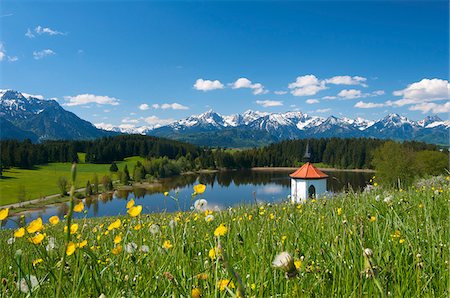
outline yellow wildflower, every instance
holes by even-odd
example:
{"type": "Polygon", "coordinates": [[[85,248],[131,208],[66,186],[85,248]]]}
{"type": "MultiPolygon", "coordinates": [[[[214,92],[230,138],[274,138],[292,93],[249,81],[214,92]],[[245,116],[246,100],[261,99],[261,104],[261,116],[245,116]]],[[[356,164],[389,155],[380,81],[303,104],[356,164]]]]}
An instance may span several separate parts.
{"type": "Polygon", "coordinates": [[[294,261],[294,264],[297,270],[299,270],[300,269],[302,265],[302,261],[300,260],[296,260],[298,261],[294,261]]]}
{"type": "Polygon", "coordinates": [[[337,214],[339,217],[342,213],[342,208],[338,208],[337,210],[337,214]]]}
{"type": "Polygon", "coordinates": [[[32,264],[34,266],[38,265],[38,264],[43,262],[43,259],[41,258],[34,260],[32,264]]]}
{"type": "Polygon", "coordinates": [[[78,224],[72,224],[70,228],[70,234],[75,234],[77,232],[78,228],[78,224]]]}
{"type": "Polygon", "coordinates": [[[113,248],[111,252],[115,255],[117,255],[121,253],[122,251],[122,246],[120,245],[116,246],[118,247],[113,248]]]}
{"type": "Polygon", "coordinates": [[[219,227],[218,226],[214,232],[214,236],[216,236],[216,237],[225,235],[227,233],[228,229],[224,224],[220,224],[219,227]]]}
{"type": "Polygon", "coordinates": [[[208,255],[211,260],[215,260],[216,259],[216,255],[218,255],[218,251],[216,247],[214,247],[210,249],[208,255]]]}
{"type": "Polygon", "coordinates": [[[202,184],[197,184],[199,185],[196,185],[193,187],[195,194],[200,194],[204,193],[204,192],[206,189],[206,185],[202,184]]]}
{"type": "Polygon", "coordinates": [[[170,240],[165,240],[163,244],[163,248],[167,250],[171,249],[173,246],[174,245],[172,245],[170,240]]]}
{"type": "Polygon", "coordinates": [[[114,241],[115,244],[117,244],[121,242],[122,241],[122,237],[120,235],[116,235],[118,236],[115,236],[114,241]]]}
{"type": "Polygon", "coordinates": [[[49,222],[53,225],[54,225],[58,224],[60,220],[59,221],[59,217],[55,215],[56,216],[53,216],[49,218],[49,222]]]}
{"type": "Polygon", "coordinates": [[[218,287],[220,291],[224,291],[227,287],[231,289],[234,288],[235,288],[233,281],[232,281],[228,279],[222,279],[217,282],[217,287],[218,287]]]}
{"type": "Polygon", "coordinates": [[[87,244],[87,240],[84,240],[76,245],[80,248],[81,248],[85,247],[87,244]]]}
{"type": "Polygon", "coordinates": [[[135,202],[132,198],[126,205],[126,208],[129,209],[134,206],[135,202]]]}
{"type": "Polygon", "coordinates": [[[118,219],[117,220],[113,222],[109,225],[108,230],[111,231],[111,230],[119,228],[121,225],[121,221],[122,220],[118,219]]]}
{"type": "Polygon", "coordinates": [[[375,222],[376,220],[376,216],[370,216],[370,220],[369,218],[370,222],[375,222]]]}
{"type": "Polygon", "coordinates": [[[24,236],[25,232],[25,230],[23,227],[18,229],[14,232],[14,237],[16,238],[20,238],[24,236]]]}
{"type": "Polygon", "coordinates": [[[70,241],[67,245],[66,251],[66,255],[68,256],[72,255],[75,251],[76,250],[76,246],[75,243],[71,242],[70,241]]]}
{"type": "Polygon", "coordinates": [[[129,209],[128,212],[128,213],[131,217],[135,217],[139,215],[140,214],[142,210],[142,206],[140,205],[136,206],[134,206],[129,209]]]}
{"type": "Polygon", "coordinates": [[[27,228],[27,232],[29,233],[33,233],[41,231],[43,228],[42,220],[41,218],[37,218],[37,219],[32,221],[27,228]]]}
{"type": "Polygon", "coordinates": [[[0,221],[2,221],[8,217],[9,212],[9,208],[4,209],[0,210],[0,221]]]}
{"type": "Polygon", "coordinates": [[[84,209],[84,205],[82,201],[81,201],[76,205],[74,206],[73,211],[76,212],[82,212],[84,209]]]}
{"type": "Polygon", "coordinates": [[[164,191],[164,196],[168,196],[169,194],[170,193],[166,191],[165,193],[164,191]]]}
{"type": "Polygon", "coordinates": [[[201,273],[196,276],[198,278],[196,279],[203,280],[207,280],[208,276],[206,273],[201,273]]]}
{"type": "Polygon", "coordinates": [[[378,183],[376,181],[373,185],[376,187],[377,185],[378,187],[378,183]]]}
{"type": "Polygon", "coordinates": [[[139,224],[135,226],[134,229],[135,230],[137,231],[141,229],[142,225],[141,227],[141,224],[139,224]]]}
{"type": "Polygon", "coordinates": [[[29,239],[31,243],[36,244],[36,245],[41,243],[45,237],[45,234],[38,234],[34,236],[29,239]]]}
{"type": "Polygon", "coordinates": [[[405,241],[405,239],[400,239],[399,242],[401,244],[403,244],[405,241]]]}
{"type": "Polygon", "coordinates": [[[199,298],[203,295],[202,294],[201,290],[197,287],[195,288],[193,288],[191,292],[191,294],[192,298],[199,298]]]}

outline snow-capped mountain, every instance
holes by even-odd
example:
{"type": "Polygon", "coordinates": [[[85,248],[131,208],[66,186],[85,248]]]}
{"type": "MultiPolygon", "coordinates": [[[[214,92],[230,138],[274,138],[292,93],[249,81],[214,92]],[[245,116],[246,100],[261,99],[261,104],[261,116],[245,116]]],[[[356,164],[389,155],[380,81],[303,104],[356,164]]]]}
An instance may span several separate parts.
{"type": "Polygon", "coordinates": [[[211,110],[199,115],[194,115],[162,127],[151,130],[147,134],[172,138],[188,141],[196,142],[196,138],[201,136],[202,144],[209,138],[212,146],[215,138],[219,140],[224,134],[229,135],[231,130],[236,135],[245,131],[264,132],[266,136],[276,140],[299,138],[340,137],[344,138],[355,137],[391,138],[397,140],[419,140],[434,143],[445,144],[448,140],[448,130],[450,126],[450,121],[442,121],[438,116],[430,116],[420,121],[415,122],[397,114],[390,114],[383,118],[376,121],[367,120],[360,117],[353,119],[345,117],[341,118],[331,116],[327,118],[309,115],[301,112],[266,113],[249,110],[242,114],[223,116],[211,110]]]}
{"type": "Polygon", "coordinates": [[[89,122],[81,119],[73,113],[65,110],[54,100],[46,100],[35,97],[12,90],[0,90],[0,112],[1,122],[0,139],[23,139],[28,138],[34,141],[40,141],[50,139],[91,139],[110,134],[96,128],[89,122]]]}
{"type": "Polygon", "coordinates": [[[0,90],[0,112],[1,122],[0,139],[13,138],[19,139],[30,138],[35,141],[49,139],[90,139],[106,135],[121,133],[151,135],[181,140],[203,145],[218,146],[255,146],[288,139],[303,138],[338,137],[344,138],[357,137],[368,137],[401,140],[416,140],[432,143],[447,144],[450,125],[450,120],[443,120],[436,116],[429,116],[419,121],[412,121],[403,116],[396,114],[390,114],[383,118],[376,121],[367,120],[362,118],[353,119],[345,117],[340,118],[335,116],[323,117],[309,115],[298,111],[281,113],[271,113],[248,110],[241,114],[223,115],[210,110],[198,115],[194,115],[173,122],[163,126],[143,126],[137,127],[131,124],[123,124],[118,126],[102,123],[92,124],[63,109],[56,100],[46,100],[12,90],[0,90]]]}

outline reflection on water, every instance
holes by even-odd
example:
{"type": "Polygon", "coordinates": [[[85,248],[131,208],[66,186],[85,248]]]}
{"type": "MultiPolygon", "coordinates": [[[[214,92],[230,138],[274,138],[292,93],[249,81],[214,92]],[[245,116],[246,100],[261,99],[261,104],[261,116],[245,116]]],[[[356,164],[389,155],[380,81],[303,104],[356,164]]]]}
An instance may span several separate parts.
{"type": "MultiPolygon", "coordinates": [[[[290,184],[289,171],[261,171],[240,170],[236,171],[225,171],[209,173],[183,175],[173,178],[164,179],[150,188],[136,187],[131,190],[121,190],[84,199],[88,217],[123,215],[127,212],[125,207],[127,199],[134,198],[137,204],[142,204],[145,213],[158,212],[172,212],[181,210],[189,210],[193,203],[192,194],[192,186],[199,182],[207,185],[207,189],[203,196],[208,202],[210,208],[224,208],[241,204],[252,204],[256,201],[275,202],[285,200],[290,193],[290,184]],[[178,197],[179,205],[174,201],[170,196],[178,197]],[[169,197],[162,195],[166,190],[170,193],[169,197]]],[[[338,171],[328,172],[327,189],[331,192],[339,192],[351,189],[358,191],[364,187],[372,175],[371,173],[338,171]]],[[[68,203],[64,203],[47,207],[43,209],[26,214],[27,222],[41,216],[45,220],[54,215],[63,216],[68,213],[68,203]]],[[[5,223],[6,227],[13,227],[17,224],[10,220],[5,223]]],[[[75,214],[75,217],[84,217],[84,214],[75,214]]]]}

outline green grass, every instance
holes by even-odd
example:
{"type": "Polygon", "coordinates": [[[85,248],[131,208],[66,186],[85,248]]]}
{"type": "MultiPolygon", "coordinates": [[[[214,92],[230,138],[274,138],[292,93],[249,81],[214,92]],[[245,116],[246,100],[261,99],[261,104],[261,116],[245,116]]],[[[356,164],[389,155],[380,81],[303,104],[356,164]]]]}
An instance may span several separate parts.
{"type": "MultiPolygon", "coordinates": [[[[300,205],[283,204],[239,207],[220,212],[213,212],[214,220],[205,222],[205,213],[189,212],[173,214],[142,214],[137,217],[120,217],[122,223],[119,229],[108,231],[108,225],[118,218],[101,218],[77,220],[80,229],[71,239],[77,243],[87,240],[87,245],[66,258],[61,286],[63,297],[99,297],[102,293],[109,297],[130,297],[134,296],[157,297],[189,297],[193,288],[199,288],[205,297],[230,297],[238,292],[229,284],[230,292],[219,290],[218,280],[231,279],[235,287],[239,284],[232,272],[239,274],[246,294],[250,297],[425,297],[448,297],[449,262],[449,244],[448,205],[449,189],[448,182],[440,187],[398,191],[384,190],[378,187],[370,193],[358,194],[345,194],[333,199],[321,199],[300,205]],[[288,280],[281,269],[271,266],[275,256],[282,251],[288,251],[297,262],[303,258],[296,277],[288,280]],[[220,243],[226,258],[211,259],[207,254],[220,243]],[[131,243],[136,243],[137,251],[129,253],[124,250],[117,255],[111,251],[120,245],[124,248],[131,243]],[[214,237],[214,231],[222,223],[229,229],[224,236],[214,237]],[[367,268],[363,251],[367,248],[374,250],[367,268]],[[160,232],[152,234],[149,227],[153,224],[160,225],[160,232]],[[119,234],[122,238],[120,244],[114,244],[113,240],[119,234]],[[164,249],[163,245],[169,239],[173,248],[164,249]],[[143,245],[148,246],[149,252],[138,251],[143,245]],[[365,271],[376,274],[366,279],[365,271]],[[383,202],[390,195],[391,201],[383,202]],[[177,223],[171,227],[171,220],[177,223]],[[140,224],[142,229],[134,230],[140,224]],[[198,277],[202,273],[205,280],[198,277]]],[[[63,227],[67,222],[63,221],[55,226],[45,225],[45,240],[39,245],[31,244],[25,237],[16,239],[12,245],[7,244],[7,239],[12,237],[13,231],[7,230],[0,231],[0,276],[4,279],[0,296],[20,296],[16,283],[21,277],[36,276],[40,283],[31,294],[36,297],[54,297],[60,271],[60,261],[65,250],[63,227]],[[54,251],[45,251],[50,237],[57,239],[54,251]],[[23,252],[21,257],[14,257],[18,248],[23,252]],[[41,263],[33,266],[32,261],[43,259],[41,263]]]]}
{"type": "MultiPolygon", "coordinates": [[[[67,178],[70,182],[70,174],[71,163],[51,163],[47,165],[38,166],[33,170],[15,168],[4,170],[3,173],[4,178],[0,179],[0,205],[4,205],[18,202],[21,196],[26,200],[31,200],[59,193],[59,189],[57,185],[58,178],[62,176],[67,178]]],[[[109,168],[111,164],[100,164],[80,163],[77,167],[77,188],[85,187],[87,180],[92,180],[95,173],[98,175],[100,183],[103,175],[110,175],[109,168]]],[[[126,163],[131,172],[137,160],[144,160],[140,157],[129,157],[124,160],[116,163],[121,171],[126,163]]]]}

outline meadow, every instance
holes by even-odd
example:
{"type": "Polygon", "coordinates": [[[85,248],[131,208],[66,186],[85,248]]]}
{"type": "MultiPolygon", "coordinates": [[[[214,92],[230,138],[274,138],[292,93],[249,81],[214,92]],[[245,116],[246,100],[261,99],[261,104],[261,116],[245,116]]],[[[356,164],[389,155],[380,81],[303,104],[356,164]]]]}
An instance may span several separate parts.
{"type": "MultiPolygon", "coordinates": [[[[196,185],[193,190],[192,211],[169,214],[144,214],[138,200],[125,202],[123,208],[128,211],[128,216],[109,218],[92,218],[72,221],[70,213],[66,218],[53,218],[48,222],[19,223],[23,229],[0,231],[0,275],[2,279],[0,296],[71,297],[264,297],[302,297],[307,296],[330,297],[448,297],[449,265],[449,232],[448,217],[449,177],[405,190],[382,189],[376,182],[368,192],[342,194],[334,198],[321,198],[301,204],[250,205],[219,211],[211,211],[202,196],[204,185],[196,185]]],[[[83,202],[74,201],[74,212],[84,212],[83,202]]],[[[4,219],[8,214],[5,209],[0,211],[0,219],[4,219]]],[[[167,197],[176,200],[176,193],[166,193],[167,197]]]]}
{"type": "MultiPolygon", "coordinates": [[[[37,166],[33,169],[26,169],[12,168],[3,171],[3,177],[0,181],[0,206],[19,202],[21,196],[23,201],[26,201],[60,193],[57,183],[59,177],[66,177],[70,182],[69,175],[72,163],[48,163],[50,164],[37,166]]],[[[84,188],[88,180],[92,181],[94,174],[97,174],[100,183],[103,176],[112,174],[109,171],[110,164],[98,164],[84,163],[84,154],[79,154],[80,162],[77,169],[78,173],[77,188],[84,188]]],[[[131,170],[138,160],[144,160],[140,157],[130,157],[116,163],[121,170],[126,164],[131,170]]]]}

